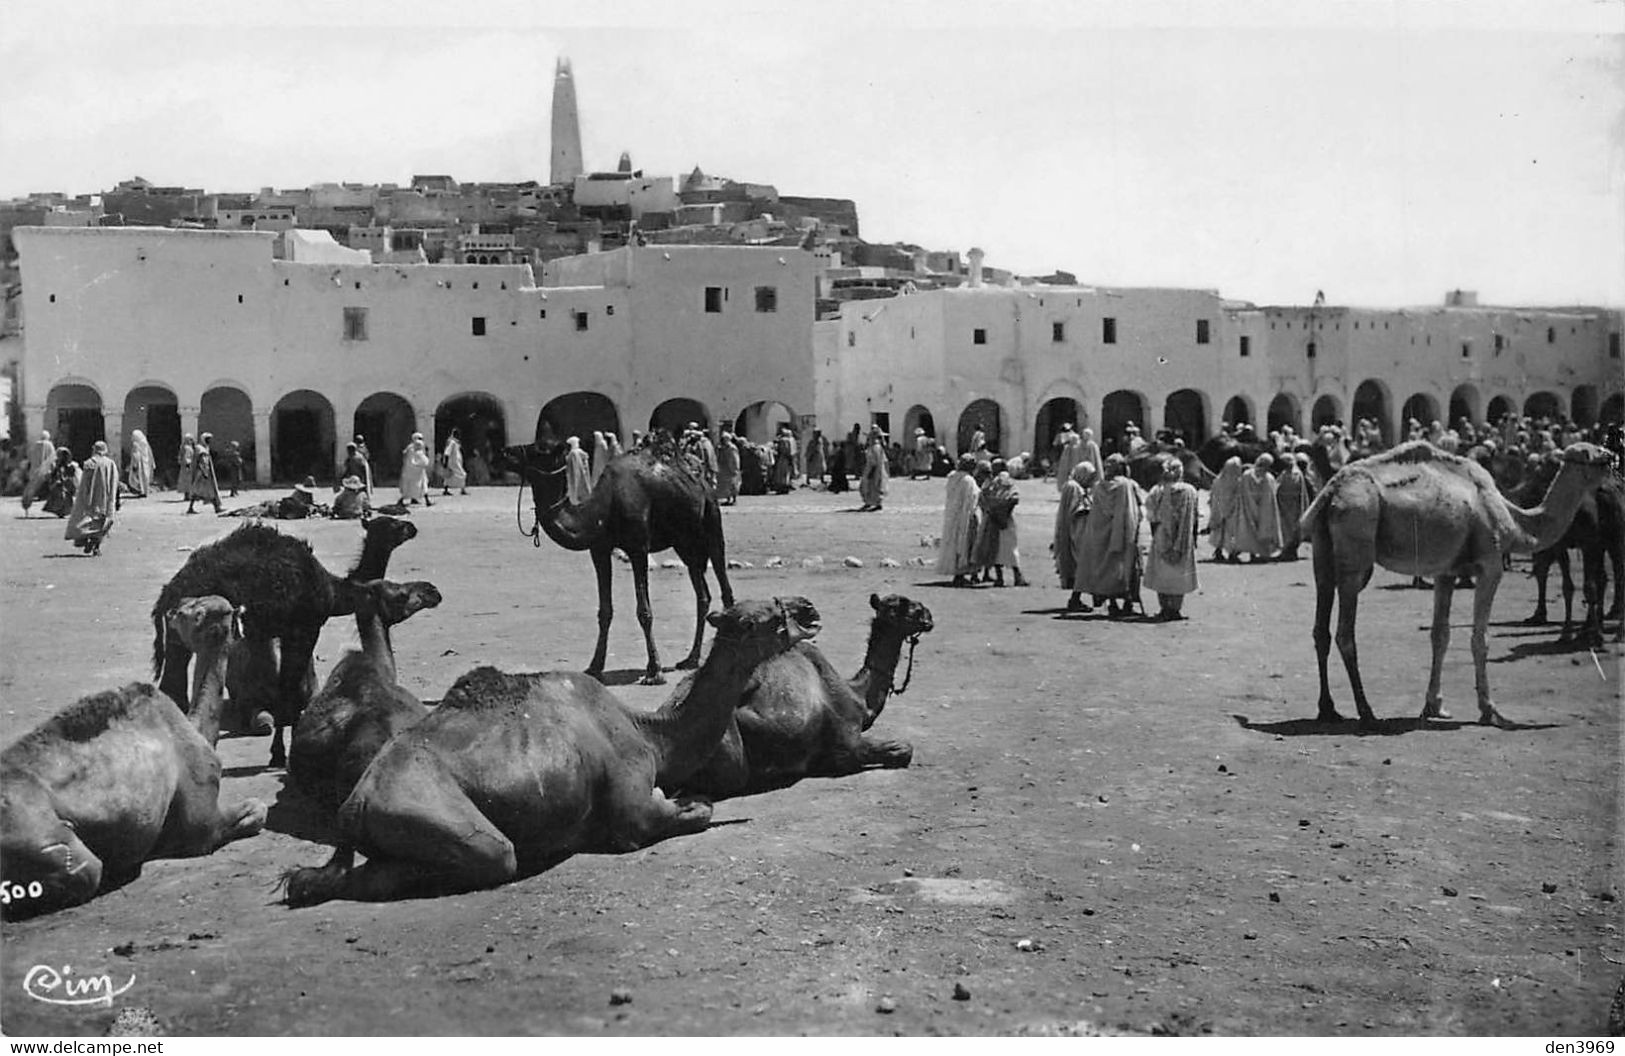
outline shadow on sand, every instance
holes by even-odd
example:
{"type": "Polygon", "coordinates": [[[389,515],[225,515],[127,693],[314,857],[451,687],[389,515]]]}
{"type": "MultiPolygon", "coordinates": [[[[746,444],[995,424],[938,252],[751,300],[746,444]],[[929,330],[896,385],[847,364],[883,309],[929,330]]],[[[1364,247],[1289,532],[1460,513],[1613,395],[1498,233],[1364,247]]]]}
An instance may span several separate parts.
{"type": "MultiPolygon", "coordinates": [[[[1424,721],[1418,717],[1378,718],[1372,726],[1367,726],[1354,719],[1325,723],[1313,718],[1295,719],[1264,723],[1254,723],[1243,715],[1233,713],[1232,717],[1244,730],[1288,737],[1319,736],[1395,736],[1418,732],[1452,732],[1462,728],[1480,726],[1478,722],[1453,719],[1433,719],[1424,721]]],[[[1539,730],[1556,728],[1562,724],[1552,723],[1539,724],[1510,722],[1501,729],[1509,731],[1539,730]]]]}

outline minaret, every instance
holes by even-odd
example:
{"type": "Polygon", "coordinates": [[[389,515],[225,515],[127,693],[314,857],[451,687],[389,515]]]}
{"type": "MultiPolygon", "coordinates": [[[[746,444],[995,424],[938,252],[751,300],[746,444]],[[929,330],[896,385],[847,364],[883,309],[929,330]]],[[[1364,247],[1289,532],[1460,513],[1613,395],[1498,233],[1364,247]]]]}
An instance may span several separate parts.
{"type": "Polygon", "coordinates": [[[550,185],[573,184],[576,177],[583,174],[582,151],[579,122],[573,77],[569,59],[560,57],[556,65],[552,104],[550,185]]]}

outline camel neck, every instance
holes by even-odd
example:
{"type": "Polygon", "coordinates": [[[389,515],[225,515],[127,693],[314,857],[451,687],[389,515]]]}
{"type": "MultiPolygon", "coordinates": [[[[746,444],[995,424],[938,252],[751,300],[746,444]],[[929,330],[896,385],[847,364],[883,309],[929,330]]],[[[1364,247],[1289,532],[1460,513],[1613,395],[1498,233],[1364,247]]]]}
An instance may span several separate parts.
{"type": "Polygon", "coordinates": [[[388,564],[393,552],[393,547],[371,534],[367,534],[362,551],[356,562],[345,578],[357,582],[364,582],[385,578],[388,564]]]}
{"type": "Polygon", "coordinates": [[[667,789],[685,779],[708,759],[722,739],[746,685],[761,656],[738,640],[717,638],[700,669],[684,680],[656,712],[636,717],[657,753],[657,785],[667,789]]]}
{"type": "Polygon", "coordinates": [[[1506,508],[1514,529],[1509,541],[1511,549],[1521,552],[1544,550],[1556,544],[1567,530],[1584,500],[1595,485],[1589,488],[1581,478],[1581,471],[1572,464],[1564,464],[1547,490],[1541,505],[1528,509],[1520,508],[1508,502],[1506,508]]]}
{"type": "Polygon", "coordinates": [[[357,627],[363,651],[367,658],[390,684],[396,681],[396,670],[389,627],[381,615],[375,611],[358,610],[356,614],[357,627]]]}
{"type": "Polygon", "coordinates": [[[225,680],[226,650],[207,646],[194,655],[191,720],[196,728],[212,748],[218,741],[225,680]]]}
{"type": "Polygon", "coordinates": [[[888,701],[904,638],[897,628],[876,618],[872,624],[863,666],[850,681],[851,688],[864,699],[866,713],[865,730],[876,720],[888,701]]]}

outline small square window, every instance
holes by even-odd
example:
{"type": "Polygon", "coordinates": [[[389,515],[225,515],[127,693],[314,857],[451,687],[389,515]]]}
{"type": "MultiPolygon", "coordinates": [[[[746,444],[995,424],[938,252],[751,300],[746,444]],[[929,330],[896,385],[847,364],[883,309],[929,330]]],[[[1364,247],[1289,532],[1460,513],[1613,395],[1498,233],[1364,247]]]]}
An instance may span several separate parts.
{"type": "Polygon", "coordinates": [[[1115,344],[1117,341],[1117,321],[1115,317],[1103,317],[1102,322],[1102,342],[1105,344],[1115,344]]]}
{"type": "Polygon", "coordinates": [[[589,330],[589,324],[588,313],[583,310],[576,310],[574,314],[575,329],[579,332],[589,330]]]}
{"type": "Polygon", "coordinates": [[[1461,357],[1465,359],[1471,356],[1471,341],[1463,341],[1461,344],[1461,357]]]}
{"type": "Polygon", "coordinates": [[[1549,345],[1555,343],[1555,335],[1556,337],[1555,327],[1547,327],[1547,341],[1549,345]]]}
{"type": "Polygon", "coordinates": [[[1494,351],[1498,356],[1504,349],[1504,336],[1498,333],[1493,336],[1494,351]]]}
{"type": "Polygon", "coordinates": [[[1250,356],[1250,336],[1243,334],[1240,338],[1240,357],[1246,357],[1250,356]]]}
{"type": "Polygon", "coordinates": [[[345,341],[368,341],[367,317],[368,313],[366,308],[345,307],[343,311],[343,336],[345,341]]]}
{"type": "Polygon", "coordinates": [[[612,316],[615,314],[615,310],[614,305],[606,305],[605,312],[606,316],[612,316]]]}
{"type": "Polygon", "coordinates": [[[718,313],[722,312],[723,292],[722,287],[706,287],[704,291],[704,312],[709,313],[718,313]]]}
{"type": "Polygon", "coordinates": [[[1052,341],[1058,343],[1065,342],[1065,322],[1052,322],[1052,341]]]}
{"type": "Polygon", "coordinates": [[[539,318],[543,320],[547,319],[547,310],[543,308],[539,310],[539,318]]]}
{"type": "Polygon", "coordinates": [[[1203,319],[1196,320],[1196,344],[1209,344],[1209,320],[1203,319]]]}
{"type": "Polygon", "coordinates": [[[1612,359],[1621,359],[1621,337],[1620,332],[1610,332],[1609,339],[1609,357],[1612,359]]]}
{"type": "Polygon", "coordinates": [[[760,313],[775,313],[777,309],[777,288],[773,286],[756,286],[755,291],[755,310],[760,313]]]}
{"type": "Polygon", "coordinates": [[[973,344],[978,345],[987,345],[987,332],[985,328],[975,328],[973,331],[973,344]]]}
{"type": "Polygon", "coordinates": [[[1306,356],[1308,359],[1312,359],[1316,358],[1317,347],[1314,341],[1307,342],[1306,351],[1306,356]]]}
{"type": "Polygon", "coordinates": [[[848,347],[855,347],[856,341],[856,331],[847,331],[847,343],[848,347]]]}
{"type": "Polygon", "coordinates": [[[472,317],[471,324],[471,331],[473,336],[485,336],[486,332],[486,317],[472,317]]]}

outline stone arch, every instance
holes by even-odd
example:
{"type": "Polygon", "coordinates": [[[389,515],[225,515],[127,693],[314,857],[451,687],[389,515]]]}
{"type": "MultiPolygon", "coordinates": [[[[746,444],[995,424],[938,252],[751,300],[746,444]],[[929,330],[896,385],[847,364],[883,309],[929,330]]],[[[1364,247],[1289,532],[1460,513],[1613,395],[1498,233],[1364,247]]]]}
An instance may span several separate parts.
{"type": "Polygon", "coordinates": [[[1453,390],[1450,396],[1448,414],[1450,427],[1458,427],[1463,419],[1475,425],[1480,422],[1480,395],[1475,385],[1463,383],[1453,390]]]}
{"type": "Polygon", "coordinates": [[[1355,392],[1351,416],[1353,420],[1350,424],[1351,436],[1360,419],[1370,419],[1375,422],[1384,445],[1394,444],[1393,425],[1390,410],[1391,402],[1387,387],[1377,379],[1368,379],[1360,383],[1355,392]]]}
{"type": "Polygon", "coordinates": [[[748,405],[737,415],[733,425],[735,434],[753,444],[770,443],[776,435],[781,424],[788,424],[799,439],[798,417],[789,406],[777,401],[763,400],[748,405]]]}
{"type": "Polygon", "coordinates": [[[557,442],[574,435],[582,441],[583,450],[591,451],[591,434],[595,431],[608,431],[622,437],[619,413],[614,403],[607,395],[594,391],[577,391],[553,397],[538,413],[535,429],[537,438],[550,433],[557,442]]]}
{"type": "Polygon", "coordinates": [[[1070,396],[1054,396],[1044,402],[1037,413],[1033,438],[1033,455],[1040,459],[1051,459],[1055,454],[1055,438],[1068,423],[1076,430],[1086,427],[1083,402],[1070,396]]]}
{"type": "Polygon", "coordinates": [[[1272,400],[1266,412],[1266,432],[1274,432],[1288,426],[1296,433],[1302,434],[1301,409],[1298,399],[1290,394],[1282,392],[1277,394],[1272,400]]]}
{"type": "Polygon", "coordinates": [[[906,413],[904,419],[904,435],[912,437],[914,428],[923,428],[927,436],[936,437],[937,433],[933,415],[924,405],[912,405],[906,413]]]}
{"type": "Polygon", "coordinates": [[[1596,423],[1598,408],[1598,391],[1595,385],[1585,384],[1576,387],[1572,395],[1570,410],[1570,418],[1578,427],[1587,428],[1596,423]]]}
{"type": "Polygon", "coordinates": [[[699,400],[687,397],[673,397],[662,402],[651,413],[648,424],[649,431],[662,429],[679,439],[689,423],[695,423],[701,430],[710,433],[712,425],[712,416],[707,406],[699,400]]]}
{"type": "MultiPolygon", "coordinates": [[[[169,484],[176,475],[182,430],[178,396],[170,386],[156,382],[145,382],[128,391],[123,404],[123,435],[116,439],[120,450],[127,448],[129,435],[136,429],[142,430],[151,447],[157,479],[169,484]]],[[[122,473],[123,460],[119,453],[115,451],[115,458],[120,461],[122,473]]],[[[111,447],[115,438],[108,438],[111,447]]]]}
{"type": "Polygon", "coordinates": [[[1337,396],[1327,393],[1318,397],[1312,405],[1310,423],[1311,429],[1317,432],[1323,426],[1341,421],[1343,417],[1341,404],[1337,396]]]}
{"type": "MultiPolygon", "coordinates": [[[[352,426],[347,441],[358,435],[365,440],[375,483],[398,480],[404,463],[404,453],[417,427],[416,411],[410,401],[395,392],[381,391],[370,394],[358,404],[354,412],[352,426]]],[[[430,449],[431,458],[437,453],[430,449]]]]}
{"type": "Polygon", "coordinates": [[[1232,427],[1242,424],[1255,425],[1252,401],[1246,395],[1238,394],[1227,400],[1221,420],[1229,422],[1232,427]]]}
{"type": "Polygon", "coordinates": [[[1491,398],[1486,411],[1486,421],[1492,425],[1499,425],[1501,419],[1508,415],[1517,415],[1517,403],[1510,397],[1504,394],[1491,398]]]}
{"type": "MultiPolygon", "coordinates": [[[[1207,404],[1208,400],[1204,393],[1189,387],[1173,391],[1166,397],[1163,410],[1162,427],[1164,431],[1183,438],[1188,448],[1193,450],[1201,446],[1209,436],[1207,404]]],[[[1138,423],[1144,436],[1145,423],[1141,419],[1138,423]]],[[[1116,435],[1116,431],[1111,431],[1108,435],[1116,435]]]]}
{"type": "Polygon", "coordinates": [[[1599,413],[1598,422],[1609,425],[1617,425],[1625,423],[1625,394],[1616,393],[1607,397],[1602,403],[1599,413]]]}
{"type": "Polygon", "coordinates": [[[1555,420],[1563,415],[1563,407],[1561,399],[1553,392],[1546,390],[1540,390],[1529,395],[1524,402],[1523,414],[1532,419],[1543,417],[1555,420]]]}
{"type": "Polygon", "coordinates": [[[1441,420],[1438,401],[1432,394],[1417,392],[1408,397],[1401,409],[1400,424],[1401,433],[1408,437],[1409,422],[1414,419],[1425,433],[1433,422],[1441,420]]]}
{"type": "Polygon", "coordinates": [[[979,426],[985,434],[989,451],[1002,454],[1005,437],[1005,423],[1002,409],[996,400],[984,397],[973,401],[966,407],[959,417],[957,429],[957,448],[960,453],[968,453],[972,451],[971,439],[979,426]]]}
{"type": "MultiPolygon", "coordinates": [[[[242,474],[244,480],[254,480],[256,450],[252,401],[244,389],[234,385],[217,385],[204,391],[201,398],[198,423],[199,433],[212,433],[212,446],[217,455],[225,450],[233,440],[238,444],[242,457],[242,474]]],[[[156,458],[157,448],[154,440],[154,453],[156,458]]]]}
{"type": "Polygon", "coordinates": [[[274,405],[270,422],[272,480],[296,482],[313,475],[318,481],[330,481],[337,467],[333,463],[335,436],[335,413],[326,396],[312,390],[302,389],[286,393],[274,405]]]}
{"type": "Polygon", "coordinates": [[[105,439],[102,394],[92,382],[76,379],[63,379],[50,389],[46,399],[45,428],[51,432],[53,443],[59,447],[68,447],[75,459],[82,462],[88,458],[96,441],[105,439]]]}
{"type": "Polygon", "coordinates": [[[1124,427],[1132,422],[1142,428],[1148,416],[1148,403],[1143,394],[1132,390],[1116,390],[1107,394],[1102,401],[1100,445],[1104,454],[1120,450],[1124,427]]]}
{"type": "Polygon", "coordinates": [[[433,425],[435,453],[441,452],[453,428],[458,430],[470,486],[490,483],[492,462],[508,445],[505,411],[500,400],[486,392],[467,392],[448,397],[436,408],[433,425]]]}

